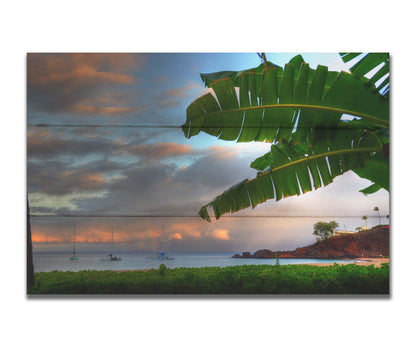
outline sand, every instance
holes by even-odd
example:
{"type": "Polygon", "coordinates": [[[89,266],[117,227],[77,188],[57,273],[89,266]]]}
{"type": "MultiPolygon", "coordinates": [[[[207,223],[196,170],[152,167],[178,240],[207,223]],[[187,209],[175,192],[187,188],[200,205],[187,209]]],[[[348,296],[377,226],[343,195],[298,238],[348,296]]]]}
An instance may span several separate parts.
{"type": "MultiPolygon", "coordinates": [[[[376,267],[381,267],[381,264],[386,263],[390,263],[389,258],[357,258],[354,264],[361,266],[368,266],[373,265],[376,267]]],[[[332,266],[335,262],[333,263],[316,263],[302,264],[304,265],[323,266],[332,266]]],[[[338,263],[340,264],[338,265],[348,265],[346,264],[338,263]]]]}

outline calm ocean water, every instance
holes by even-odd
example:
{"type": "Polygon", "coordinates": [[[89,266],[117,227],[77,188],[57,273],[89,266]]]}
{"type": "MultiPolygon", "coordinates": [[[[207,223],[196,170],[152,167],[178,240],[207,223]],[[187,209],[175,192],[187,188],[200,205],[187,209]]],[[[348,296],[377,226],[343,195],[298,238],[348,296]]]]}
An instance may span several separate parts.
{"type": "MultiPolygon", "coordinates": [[[[192,267],[196,268],[201,267],[221,267],[243,265],[251,265],[264,264],[275,265],[275,259],[243,259],[231,258],[236,253],[178,253],[172,254],[175,260],[153,260],[148,258],[152,253],[122,252],[116,254],[123,259],[120,261],[102,261],[101,259],[105,257],[105,254],[99,253],[78,253],[78,260],[72,261],[70,259],[71,253],[53,252],[35,252],[33,256],[35,272],[47,272],[56,270],[61,271],[100,270],[126,270],[149,269],[157,269],[162,262],[169,268],[192,267]]],[[[280,259],[279,263],[283,265],[309,263],[325,263],[332,262],[335,260],[307,259],[280,259]]],[[[347,263],[354,261],[341,260],[337,260],[338,263],[347,263]]]]}

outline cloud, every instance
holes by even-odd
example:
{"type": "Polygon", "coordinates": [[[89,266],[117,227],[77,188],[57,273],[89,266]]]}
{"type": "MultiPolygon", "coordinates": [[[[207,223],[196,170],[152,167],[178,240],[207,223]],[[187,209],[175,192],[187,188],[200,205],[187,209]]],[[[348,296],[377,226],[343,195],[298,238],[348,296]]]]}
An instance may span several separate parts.
{"type": "Polygon", "coordinates": [[[60,237],[58,237],[54,235],[48,235],[42,232],[33,232],[32,235],[32,243],[36,244],[37,243],[48,243],[48,244],[52,243],[54,244],[63,243],[65,240],[60,237]]]}
{"type": "Polygon", "coordinates": [[[175,234],[180,234],[182,238],[200,239],[202,236],[201,232],[199,230],[199,225],[200,223],[193,221],[189,221],[185,222],[177,223],[172,223],[170,230],[175,234]]]}
{"type": "Polygon", "coordinates": [[[231,240],[230,236],[229,235],[229,230],[225,229],[213,229],[213,230],[205,235],[207,237],[209,237],[220,240],[231,240]]]}
{"type": "Polygon", "coordinates": [[[120,105],[120,101],[114,101],[112,105],[91,104],[92,100],[98,100],[103,93],[108,93],[108,87],[132,86],[136,81],[136,77],[131,73],[141,69],[145,62],[143,55],[107,53],[97,54],[79,54],[75,53],[57,54],[48,54],[32,53],[27,55],[27,87],[28,109],[29,113],[38,112],[54,113],[61,112],[88,114],[94,112],[105,115],[112,115],[132,111],[132,105],[120,105]]]}
{"type": "MultiPolygon", "coordinates": [[[[68,71],[57,70],[47,71],[47,74],[39,74],[31,69],[28,70],[28,83],[32,85],[34,84],[46,86],[53,84],[67,84],[66,90],[70,90],[80,85],[112,84],[124,84],[131,85],[134,81],[134,77],[132,76],[120,74],[101,71],[98,71],[96,67],[92,66],[84,62],[70,67],[68,71]]],[[[55,67],[59,67],[59,65],[54,64],[55,67]]]]}
{"type": "Polygon", "coordinates": [[[127,151],[130,153],[138,154],[138,155],[153,159],[159,159],[169,157],[174,157],[184,155],[191,154],[195,152],[190,145],[183,145],[178,143],[170,142],[160,142],[162,143],[148,144],[144,144],[132,146],[128,147],[127,151]]]}
{"type": "Polygon", "coordinates": [[[46,85],[49,89],[51,84],[68,84],[66,91],[83,84],[99,84],[103,82],[121,84],[132,84],[134,80],[132,76],[125,73],[134,69],[139,69],[145,64],[142,56],[133,54],[103,53],[98,54],[90,53],[69,53],[57,54],[29,53],[27,57],[28,73],[28,85],[46,85]]]}
{"type": "Polygon", "coordinates": [[[192,185],[201,192],[208,192],[212,197],[226,189],[231,185],[235,184],[253,174],[254,170],[249,168],[249,162],[246,158],[238,156],[238,150],[228,147],[212,146],[205,153],[205,155],[201,156],[186,168],[181,168],[175,177],[176,181],[192,185]]]}
{"type": "Polygon", "coordinates": [[[34,244],[72,244],[74,227],[76,230],[76,243],[81,244],[93,245],[96,244],[109,244],[113,237],[115,243],[119,249],[127,248],[132,249],[139,249],[149,251],[158,249],[163,241],[170,241],[169,246],[175,245],[177,241],[181,241],[186,239],[184,243],[197,240],[198,236],[193,235],[186,223],[181,223],[181,232],[175,231],[176,226],[163,219],[163,223],[158,220],[148,218],[131,220],[109,219],[104,220],[83,218],[77,218],[76,221],[65,219],[53,220],[46,221],[43,219],[39,222],[35,219],[32,223],[32,235],[34,244]],[[161,224],[168,224],[166,229],[162,230],[161,224]],[[112,237],[112,228],[115,231],[112,237]]]}
{"type": "MultiPolygon", "coordinates": [[[[122,165],[122,158],[128,156],[130,161],[149,160],[158,161],[165,158],[172,158],[180,156],[185,156],[202,155],[204,151],[193,149],[191,145],[178,143],[173,141],[167,142],[142,143],[160,134],[156,135],[149,131],[140,129],[132,131],[127,130],[117,131],[103,131],[103,129],[89,128],[78,130],[55,130],[36,128],[28,131],[27,138],[27,153],[29,162],[37,160],[48,160],[65,161],[66,168],[72,162],[83,160],[93,155],[98,159],[93,164],[99,166],[99,170],[103,169],[102,163],[119,162],[119,167],[127,167],[122,165]],[[107,159],[112,157],[114,160],[107,159]]],[[[90,167],[96,168],[91,163],[90,167]]]]}
{"type": "Polygon", "coordinates": [[[82,198],[73,200],[73,201],[81,211],[89,211],[93,213],[114,214],[120,213],[123,214],[144,214],[149,213],[149,210],[153,208],[157,209],[161,202],[171,200],[171,192],[170,185],[175,168],[174,166],[160,164],[152,166],[133,166],[122,171],[122,177],[108,181],[106,187],[106,194],[101,197],[82,198]]]}
{"type": "MultiPolygon", "coordinates": [[[[28,132],[27,137],[27,149],[28,159],[39,158],[48,158],[61,157],[67,155],[87,155],[93,153],[110,153],[117,149],[119,145],[110,140],[103,138],[103,136],[82,136],[86,133],[85,129],[80,135],[79,131],[75,136],[69,132],[54,132],[42,129],[40,130],[36,129],[28,132]]],[[[102,135],[99,131],[95,134],[102,135]]]]}
{"type": "Polygon", "coordinates": [[[31,164],[28,176],[28,187],[31,192],[42,192],[51,195],[62,195],[77,192],[95,192],[103,190],[106,188],[107,180],[104,178],[103,173],[86,169],[69,171],[64,169],[60,171],[56,171],[48,166],[36,164],[31,164]]]}
{"type": "Polygon", "coordinates": [[[140,107],[129,107],[101,106],[97,106],[81,104],[77,104],[73,106],[73,111],[80,114],[97,115],[120,115],[138,112],[144,108],[140,107]]]}
{"type": "MultiPolygon", "coordinates": [[[[41,131],[28,136],[28,188],[31,193],[37,192],[57,196],[78,193],[84,196],[74,196],[71,201],[71,209],[87,213],[94,213],[151,214],[197,215],[199,207],[236,182],[245,178],[254,170],[249,168],[247,159],[239,157],[237,150],[227,147],[214,146],[207,149],[194,150],[191,146],[172,142],[158,142],[154,144],[140,144],[141,138],[136,141],[134,136],[109,141],[102,137],[82,137],[78,136],[74,139],[68,134],[66,138],[55,133],[41,131]],[[170,164],[161,161],[161,159],[183,157],[170,164]]],[[[35,207],[43,206],[36,203],[35,207]]]]}
{"type": "Polygon", "coordinates": [[[169,240],[174,240],[174,239],[178,240],[182,240],[182,235],[179,233],[175,233],[171,235],[170,235],[168,239],[169,240]]]}
{"type": "MultiPolygon", "coordinates": [[[[74,161],[85,156],[96,155],[100,155],[105,157],[112,156],[138,155],[138,152],[133,149],[153,135],[146,131],[136,131],[132,132],[124,130],[115,134],[115,130],[105,130],[98,128],[79,128],[60,130],[54,130],[38,128],[34,128],[29,130],[27,134],[27,148],[28,160],[41,159],[54,159],[65,160],[68,166],[68,158],[63,158],[70,155],[74,161]]],[[[101,162],[108,162],[108,160],[101,158],[101,162]]]]}
{"type": "Polygon", "coordinates": [[[155,97],[156,102],[159,107],[164,108],[174,108],[180,106],[186,99],[190,99],[190,100],[199,96],[205,92],[204,88],[201,84],[191,81],[189,83],[183,86],[169,89],[160,95],[155,97]]]}

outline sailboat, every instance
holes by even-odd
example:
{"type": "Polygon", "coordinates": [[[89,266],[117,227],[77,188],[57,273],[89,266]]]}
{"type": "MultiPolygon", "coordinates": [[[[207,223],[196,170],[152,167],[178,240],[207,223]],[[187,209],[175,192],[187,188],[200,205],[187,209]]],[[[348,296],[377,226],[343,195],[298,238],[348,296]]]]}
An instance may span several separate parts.
{"type": "Polygon", "coordinates": [[[75,250],[76,236],[76,224],[74,227],[74,232],[73,247],[73,254],[70,258],[71,261],[78,260],[78,256],[77,258],[75,250]]]}
{"type": "Polygon", "coordinates": [[[155,260],[174,260],[175,258],[171,256],[170,256],[164,252],[154,252],[150,257],[150,259],[155,260]]]}
{"type": "Polygon", "coordinates": [[[100,260],[105,261],[121,261],[122,259],[122,258],[115,255],[113,255],[113,240],[114,242],[113,235],[113,226],[112,229],[112,235],[111,248],[110,253],[105,256],[106,257],[100,260]]]}
{"type": "Polygon", "coordinates": [[[149,258],[153,260],[173,260],[176,259],[172,256],[168,255],[169,249],[168,241],[167,240],[163,240],[164,232],[164,225],[162,225],[162,251],[158,252],[153,252],[151,256],[149,258]]]}

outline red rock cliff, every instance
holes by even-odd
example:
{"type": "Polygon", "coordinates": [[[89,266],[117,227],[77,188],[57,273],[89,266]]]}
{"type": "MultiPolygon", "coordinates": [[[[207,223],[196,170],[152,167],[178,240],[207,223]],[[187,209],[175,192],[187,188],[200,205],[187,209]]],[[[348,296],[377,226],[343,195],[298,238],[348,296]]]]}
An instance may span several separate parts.
{"type": "Polygon", "coordinates": [[[323,241],[319,241],[312,245],[305,247],[298,248],[292,251],[278,251],[274,252],[269,250],[260,250],[251,255],[249,252],[244,252],[243,255],[236,254],[232,257],[239,258],[275,258],[276,254],[281,258],[306,258],[329,259],[355,258],[362,257],[375,258],[380,257],[389,256],[389,226],[383,226],[359,232],[354,234],[332,237],[323,241]]]}

